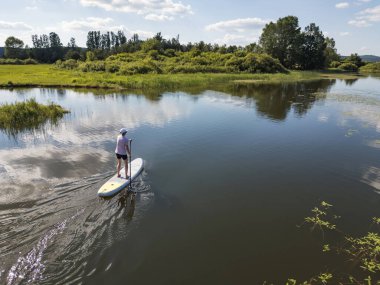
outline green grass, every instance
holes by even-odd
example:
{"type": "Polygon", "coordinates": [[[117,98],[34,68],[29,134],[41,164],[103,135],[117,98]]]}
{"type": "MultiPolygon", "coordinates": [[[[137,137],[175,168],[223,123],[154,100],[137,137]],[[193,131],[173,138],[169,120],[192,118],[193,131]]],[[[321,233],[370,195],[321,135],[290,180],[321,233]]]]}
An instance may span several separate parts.
{"type": "Polygon", "coordinates": [[[213,84],[230,83],[261,83],[292,82],[306,80],[331,79],[335,78],[346,79],[351,79],[355,75],[349,74],[336,74],[329,72],[314,72],[294,71],[287,73],[265,74],[213,74],[205,73],[183,74],[159,74],[121,75],[105,72],[85,72],[59,69],[51,65],[39,64],[41,65],[0,65],[0,87],[6,88],[19,87],[70,87],[128,89],[149,89],[153,88],[164,89],[168,89],[199,86],[208,86],[213,84]]]}
{"type": "Polygon", "coordinates": [[[61,106],[51,103],[47,105],[40,104],[35,101],[35,99],[31,99],[24,102],[16,102],[18,103],[0,105],[0,128],[10,135],[14,135],[21,131],[35,129],[43,125],[49,121],[54,125],[65,113],[69,112],[61,107],[61,106]]]}

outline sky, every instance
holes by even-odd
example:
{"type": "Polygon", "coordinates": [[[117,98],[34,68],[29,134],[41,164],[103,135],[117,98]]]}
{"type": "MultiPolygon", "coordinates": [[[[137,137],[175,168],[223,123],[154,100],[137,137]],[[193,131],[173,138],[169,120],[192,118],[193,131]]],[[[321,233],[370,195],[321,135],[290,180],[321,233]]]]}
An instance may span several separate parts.
{"type": "Polygon", "coordinates": [[[67,45],[71,37],[75,38],[78,46],[86,47],[87,31],[98,30],[103,32],[123,30],[128,39],[136,32],[142,39],[150,38],[159,32],[167,39],[179,36],[180,43],[196,42],[203,41],[207,43],[212,43],[244,46],[250,43],[257,42],[266,23],[290,15],[299,17],[299,26],[303,29],[312,22],[318,25],[325,36],[334,38],[338,52],[342,55],[348,55],[352,53],[380,55],[380,0],[349,0],[345,1],[323,0],[183,0],[49,0],[13,0],[11,1],[2,1],[0,8],[0,46],[4,46],[4,42],[8,36],[14,36],[23,40],[25,44],[32,46],[31,35],[35,34],[39,35],[54,32],[59,35],[63,44],[67,45]]]}

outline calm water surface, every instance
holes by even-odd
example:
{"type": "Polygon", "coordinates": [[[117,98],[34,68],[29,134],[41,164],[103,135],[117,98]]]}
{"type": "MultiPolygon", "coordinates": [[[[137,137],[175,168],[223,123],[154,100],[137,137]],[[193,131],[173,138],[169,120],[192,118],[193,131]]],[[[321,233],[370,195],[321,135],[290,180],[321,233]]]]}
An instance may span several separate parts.
{"type": "Polygon", "coordinates": [[[324,200],[334,205],[333,212],[343,217],[338,222],[339,229],[354,235],[368,232],[371,217],[380,215],[380,80],[375,78],[364,78],[356,81],[329,80],[299,84],[252,86],[221,86],[203,90],[138,94],[131,93],[107,94],[100,92],[44,89],[0,90],[0,103],[20,101],[33,98],[42,103],[53,101],[72,111],[55,126],[49,124],[38,130],[24,132],[12,136],[0,130],[0,284],[260,284],[265,280],[282,285],[289,276],[303,281],[324,271],[350,271],[352,267],[342,256],[322,253],[322,235],[299,226],[312,208],[324,200]],[[137,193],[135,197],[124,192],[108,200],[97,198],[97,190],[115,171],[114,149],[117,132],[122,126],[130,129],[129,135],[133,140],[133,156],[145,159],[145,171],[133,185],[137,193]]]}

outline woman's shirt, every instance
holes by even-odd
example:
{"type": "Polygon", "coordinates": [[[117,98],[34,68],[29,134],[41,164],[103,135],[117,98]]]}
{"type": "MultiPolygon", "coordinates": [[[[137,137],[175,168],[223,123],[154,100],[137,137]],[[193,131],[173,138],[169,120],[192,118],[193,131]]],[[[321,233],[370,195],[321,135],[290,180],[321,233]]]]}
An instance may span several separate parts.
{"type": "Polygon", "coordinates": [[[116,150],[115,148],[115,153],[122,155],[126,155],[127,153],[126,146],[128,146],[128,142],[129,140],[126,136],[118,135],[117,139],[116,150]]]}

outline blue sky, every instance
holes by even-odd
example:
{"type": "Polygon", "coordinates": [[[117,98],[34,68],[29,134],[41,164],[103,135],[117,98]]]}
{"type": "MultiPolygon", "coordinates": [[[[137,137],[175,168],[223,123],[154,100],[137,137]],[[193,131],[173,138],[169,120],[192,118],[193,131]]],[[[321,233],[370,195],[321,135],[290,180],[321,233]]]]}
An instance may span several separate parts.
{"type": "Polygon", "coordinates": [[[265,24],[269,22],[288,15],[298,16],[301,28],[313,22],[317,24],[326,35],[335,39],[338,52],[344,56],[352,53],[380,55],[380,0],[344,0],[340,1],[328,0],[305,0],[301,1],[291,0],[180,0],[53,0],[14,0],[1,2],[0,17],[0,46],[3,46],[6,38],[11,35],[20,38],[27,44],[31,45],[31,34],[47,34],[52,31],[57,32],[65,46],[72,36],[80,46],[85,46],[87,32],[91,30],[112,31],[123,29],[128,38],[134,33],[138,33],[142,39],[150,37],[160,31],[165,38],[175,37],[179,34],[181,43],[204,41],[209,43],[245,45],[257,41],[265,24]]]}

